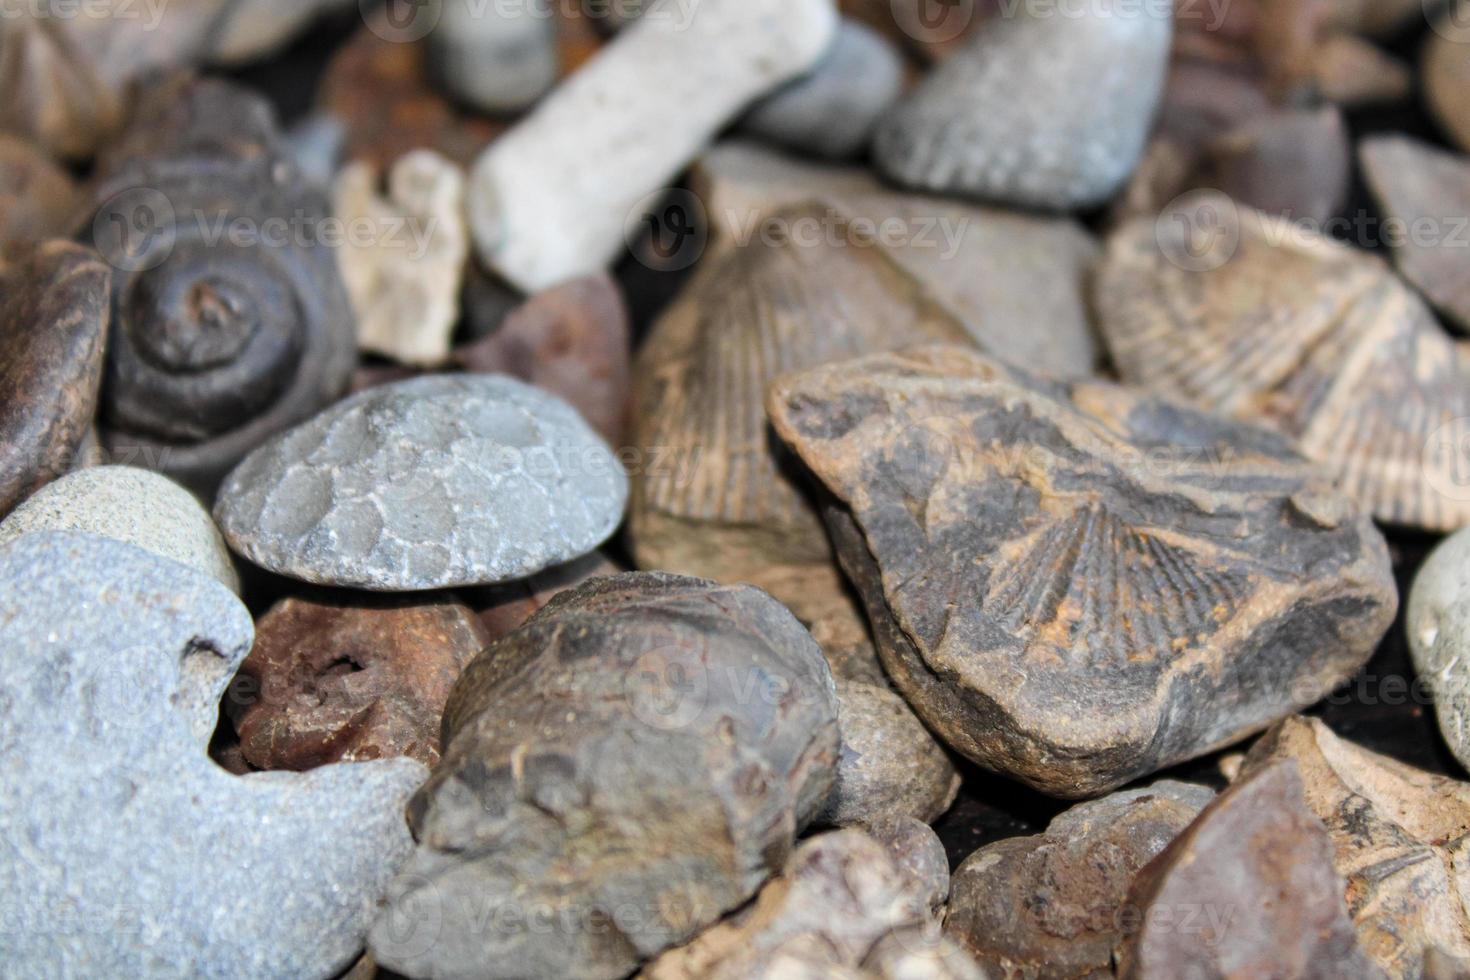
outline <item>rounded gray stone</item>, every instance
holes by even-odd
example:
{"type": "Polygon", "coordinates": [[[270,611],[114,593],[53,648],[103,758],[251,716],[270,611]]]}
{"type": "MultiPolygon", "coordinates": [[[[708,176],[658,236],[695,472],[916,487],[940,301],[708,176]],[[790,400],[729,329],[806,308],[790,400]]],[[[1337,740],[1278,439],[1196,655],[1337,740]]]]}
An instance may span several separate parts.
{"type": "Polygon", "coordinates": [[[628,477],[609,449],[574,409],[555,396],[511,378],[497,375],[434,375],[368,390],[345,400],[256,450],[226,479],[216,504],[217,521],[233,549],[265,569],[312,583],[384,591],[412,591],[491,584],[522,578],[589,553],[608,538],[621,522],[628,494],[628,477]]]}
{"type": "Polygon", "coordinates": [[[1410,594],[1406,617],[1409,645],[1415,669],[1432,691],[1439,728],[1448,746],[1462,765],[1470,766],[1470,527],[1448,538],[1429,557],[1416,575],[1410,594]]]}
{"type": "Polygon", "coordinates": [[[128,543],[203,572],[238,595],[241,586],[230,552],[207,510],[189,492],[165,476],[151,471],[124,466],[99,466],[73,472],[41,488],[0,523],[0,545],[29,533],[47,530],[83,531],[128,543]]]}
{"type": "Polygon", "coordinates": [[[427,770],[405,759],[322,767],[311,772],[232,776],[205,754],[225,687],[252,645],[253,629],[248,611],[225,587],[193,570],[124,543],[81,532],[30,533],[0,548],[0,731],[0,950],[0,977],[331,977],[346,968],[358,953],[378,901],[412,846],[402,810],[427,770]]]}

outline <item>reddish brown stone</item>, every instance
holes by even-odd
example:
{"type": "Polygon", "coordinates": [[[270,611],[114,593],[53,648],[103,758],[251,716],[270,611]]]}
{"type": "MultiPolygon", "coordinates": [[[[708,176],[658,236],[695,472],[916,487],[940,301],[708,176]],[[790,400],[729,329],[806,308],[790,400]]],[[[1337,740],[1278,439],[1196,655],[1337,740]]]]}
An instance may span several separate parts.
{"type": "Polygon", "coordinates": [[[421,597],[387,599],[345,594],[284,599],[259,621],[254,649],[242,666],[227,703],[246,760],[255,768],[305,770],[333,762],[407,756],[433,766],[439,759],[439,721],[451,688],[461,671],[490,640],[471,609],[447,597],[429,601],[421,597]]]}

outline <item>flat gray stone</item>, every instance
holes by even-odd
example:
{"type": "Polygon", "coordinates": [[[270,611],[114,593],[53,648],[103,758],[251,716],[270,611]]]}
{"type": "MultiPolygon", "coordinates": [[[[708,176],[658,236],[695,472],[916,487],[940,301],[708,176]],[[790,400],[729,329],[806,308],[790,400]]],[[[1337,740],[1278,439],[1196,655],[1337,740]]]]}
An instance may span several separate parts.
{"type": "Polygon", "coordinates": [[[271,571],[313,583],[385,591],[412,591],[496,583],[522,578],[592,551],[612,534],[621,521],[628,493],[627,476],[609,449],[574,409],[553,395],[506,376],[433,375],[372,389],[347,399],[255,451],[227,478],[216,504],[216,517],[233,549],[271,571]]]}
{"type": "Polygon", "coordinates": [[[213,578],[238,595],[241,585],[230,552],[207,510],[189,492],[160,473],[126,466],[100,466],[79,470],[41,488],[0,523],[0,546],[25,534],[48,530],[82,531],[122,541],[189,566],[213,578]]]}
{"type": "Polygon", "coordinates": [[[205,755],[223,690],[252,645],[250,614],[227,589],[202,575],[124,543],[76,532],[26,534],[0,551],[0,756],[5,759],[0,804],[0,977],[329,977],[348,966],[359,950],[377,901],[412,845],[403,817],[403,804],[427,772],[409,759],[331,766],[304,773],[227,774],[205,755]]]}
{"type": "Polygon", "coordinates": [[[1409,645],[1416,672],[1431,688],[1439,727],[1449,748],[1462,765],[1470,766],[1470,529],[1465,529],[1448,538],[1432,553],[1416,575],[1409,598],[1406,618],[1409,645]]]}

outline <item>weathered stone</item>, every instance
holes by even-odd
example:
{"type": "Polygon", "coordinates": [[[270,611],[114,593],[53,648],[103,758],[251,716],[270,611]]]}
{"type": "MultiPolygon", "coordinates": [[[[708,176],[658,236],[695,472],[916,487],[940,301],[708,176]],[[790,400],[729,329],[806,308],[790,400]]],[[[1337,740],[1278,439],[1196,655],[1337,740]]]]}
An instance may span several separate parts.
{"type": "Polygon", "coordinates": [[[468,193],[470,224],[481,259],[516,286],[531,293],[574,277],[603,270],[625,246],[626,224],[642,198],[666,186],[746,103],[813,66],[830,42],[838,20],[831,0],[705,0],[691,9],[665,4],[619,34],[600,54],[560,86],[525,119],[492,145],[475,164],[468,193]]]}
{"type": "Polygon", "coordinates": [[[455,350],[454,363],[465,371],[509,374],[556,394],[574,406],[612,446],[622,447],[630,397],[632,344],[628,313],[620,288],[606,273],[573,280],[543,291],[509,312],[496,330],[484,339],[455,350]]]}
{"type": "Polygon", "coordinates": [[[163,475],[127,466],[99,466],[75,471],[38,490],[0,523],[0,545],[23,535],[50,530],[82,531],[122,541],[181,563],[214,579],[238,595],[240,584],[229,550],[210,516],[195,497],[163,475]]]}
{"type": "Polygon", "coordinates": [[[1430,688],[1441,733],[1457,760],[1470,767],[1470,529],[1465,529],[1445,541],[1430,556],[1416,574],[1407,609],[1407,637],[1416,672],[1430,688]]]}
{"type": "Polygon", "coordinates": [[[1210,196],[1187,201],[1159,218],[1129,222],[1113,235],[1094,286],[1099,323],[1123,380],[1223,415],[1269,425],[1295,441],[1303,454],[1329,468],[1344,489],[1382,521],[1448,531],[1470,522],[1470,495],[1463,484],[1463,436],[1470,424],[1470,358],[1458,352],[1423,303],[1378,258],[1340,244],[1292,223],[1210,196]]]}
{"type": "Polygon", "coordinates": [[[1459,235],[1455,231],[1470,214],[1470,160],[1402,136],[1383,136],[1364,140],[1359,146],[1359,158],[1366,179],[1387,218],[1398,221],[1405,233],[1390,237],[1395,263],[1400,273],[1443,313],[1465,330],[1470,331],[1470,259],[1465,252],[1470,246],[1470,229],[1459,235]],[[1415,233],[1427,227],[1430,234],[1415,233]]]}
{"type": "Polygon", "coordinates": [[[1470,2],[1460,0],[1455,8],[1434,25],[1421,59],[1421,80],[1428,106],[1444,130],[1461,149],[1470,152],[1470,2]]]}
{"type": "Polygon", "coordinates": [[[892,109],[878,129],[874,142],[875,161],[886,175],[908,186],[947,193],[963,193],[1020,206],[1067,210],[1105,202],[1126,180],[1141,157],[1163,86],[1170,47],[1171,19],[1155,5],[1144,8],[1104,1],[1081,10],[1031,9],[986,20],[966,49],[938,66],[916,91],[892,109]]]}
{"type": "Polygon", "coordinates": [[[862,24],[845,18],[840,23],[830,47],[810,72],[756,103],[742,118],[739,126],[748,135],[799,151],[831,159],[848,159],[864,152],[880,117],[900,95],[904,79],[902,60],[891,43],[862,24]]]}
{"type": "Polygon", "coordinates": [[[1466,878],[1467,855],[1470,851],[1470,784],[1421,771],[1338,738],[1317,719],[1288,718],[1256,743],[1249,754],[1242,774],[1249,775],[1280,759],[1294,759],[1304,781],[1307,805],[1327,827],[1335,849],[1331,862],[1347,882],[1347,906],[1367,954],[1391,977],[1418,977],[1424,957],[1435,947],[1457,958],[1470,958],[1470,885],[1466,878]]]}
{"type": "Polygon", "coordinates": [[[948,857],[943,843],[928,823],[917,818],[904,816],[871,823],[862,829],[881,844],[906,878],[917,887],[916,894],[935,924],[939,922],[950,894],[951,881],[948,857]]]}
{"type": "Polygon", "coordinates": [[[831,676],[814,642],[784,608],[760,591],[655,573],[601,577],[555,598],[521,629],[488,648],[460,677],[444,713],[444,757],[408,811],[420,844],[370,938],[379,963],[410,975],[618,978],[667,947],[683,942],[745,900],[787,860],[797,832],[818,809],[830,789],[839,744],[831,676]],[[425,908],[432,908],[433,928],[406,929],[425,908]]]}
{"type": "Polygon", "coordinates": [[[380,895],[412,845],[402,817],[404,801],[424,777],[424,767],[406,760],[329,767],[307,774],[229,775],[204,754],[227,682],[251,646],[249,613],[227,589],[205,576],[126,544],[82,533],[48,532],[24,536],[0,551],[0,736],[7,767],[0,794],[0,941],[5,950],[4,973],[17,976],[216,977],[333,976],[356,958],[380,895]]]}
{"type": "Polygon", "coordinates": [[[885,669],[922,719],[953,747],[981,764],[1064,798],[1096,794],[1243,738],[1298,708],[1293,686],[1346,680],[1368,658],[1398,606],[1386,546],[1373,524],[1281,438],[1266,430],[1217,418],[1103,382],[1049,382],[961,348],[934,346],[836,364],[785,377],[772,386],[768,406],[775,430],[835,498],[825,514],[844,570],[865,599],[885,669]]]}
{"type": "Polygon", "coordinates": [[[1313,978],[1344,980],[1387,980],[1358,945],[1344,899],[1345,884],[1332,865],[1332,844],[1323,825],[1304,800],[1303,781],[1294,764],[1284,761],[1266,767],[1231,786],[1137,876],[1130,898],[1143,924],[1120,952],[1120,977],[1126,980],[1170,980],[1184,976],[1289,980],[1313,978]]]}
{"type": "Polygon", "coordinates": [[[0,449],[0,518],[35,489],[66,472],[95,415],[109,321],[109,270],[96,254],[83,247],[53,240],[26,251],[0,269],[0,449]]]}
{"type": "Polygon", "coordinates": [[[572,408],[553,396],[506,376],[432,375],[357,393],[252,453],[223,483],[215,515],[233,549],[271,571],[309,582],[384,591],[410,591],[496,583],[524,577],[592,551],[619,526],[627,497],[627,477],[612,453],[572,408]]]}
{"type": "Polygon", "coordinates": [[[211,26],[211,43],[208,50],[209,59],[215,63],[233,65],[264,58],[277,52],[321,17],[356,7],[354,0],[227,0],[227,14],[211,26]]]}
{"type": "Polygon", "coordinates": [[[515,112],[529,107],[556,83],[559,73],[556,28],[550,0],[529,0],[516,4],[484,4],[474,0],[445,0],[429,40],[435,72],[449,91],[461,102],[489,113],[515,112]]]}
{"type": "Polygon", "coordinates": [[[1339,106],[1353,107],[1404,102],[1413,92],[1413,73],[1405,63],[1372,44],[1352,34],[1336,33],[1328,36],[1319,43],[1313,56],[1313,72],[1316,88],[1323,98],[1339,106]]]}
{"type": "Polygon", "coordinates": [[[909,927],[891,932],[876,944],[863,962],[863,976],[875,980],[988,980],[987,976],[960,945],[929,927],[909,927]]]}
{"type": "Polygon", "coordinates": [[[72,178],[39,147],[21,138],[0,133],[0,253],[19,256],[28,248],[47,240],[69,236],[78,203],[78,190],[72,178]]]}
{"type": "Polygon", "coordinates": [[[257,769],[307,770],[327,764],[407,756],[432,767],[439,760],[440,721],[450,690],[464,668],[491,640],[472,610],[451,598],[382,598],[327,594],[283,599],[258,621],[255,643],[225,701],[246,760],[257,769]]]}
{"type": "Polygon", "coordinates": [[[338,174],[333,192],[333,215],[347,224],[362,223],[373,230],[371,237],[360,242],[350,236],[337,253],[340,272],[356,315],[358,347],[406,364],[427,367],[442,364],[449,355],[452,335],[459,316],[459,296],[469,245],[463,214],[463,173],[455,164],[431,151],[421,149],[399,159],[388,174],[386,197],[377,193],[377,174],[368,163],[351,163],[338,174]]]}
{"type": "Polygon", "coordinates": [[[577,587],[592,578],[618,574],[624,571],[599,550],[567,563],[550,568],[528,578],[466,592],[465,599],[475,609],[490,643],[517,629],[561,592],[577,587]]]}
{"type": "Polygon", "coordinates": [[[988,845],[971,854],[955,871],[945,925],[946,934],[968,950],[982,968],[995,977],[1079,978],[1112,976],[1113,951],[1137,926],[1137,910],[1128,906],[1128,892],[1139,869],[1154,859],[1194,819],[1214,795],[1207,787],[1165,780],[1143,788],[1121,791],[1101,799],[1077,805],[1053,820],[1044,834],[1010,839],[988,845]]]}

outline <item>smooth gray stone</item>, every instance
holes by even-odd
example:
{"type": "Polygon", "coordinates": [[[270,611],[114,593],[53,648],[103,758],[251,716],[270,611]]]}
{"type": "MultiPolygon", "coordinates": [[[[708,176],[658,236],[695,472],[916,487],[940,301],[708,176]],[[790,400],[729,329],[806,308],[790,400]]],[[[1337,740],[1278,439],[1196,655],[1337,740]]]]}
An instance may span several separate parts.
{"type": "Polygon", "coordinates": [[[1172,37],[1171,20],[1159,4],[1135,5],[1122,0],[1100,0],[1084,5],[1049,5],[1033,12],[992,18],[963,50],[942,63],[911,95],[890,110],[874,137],[874,160],[886,175],[903,184],[928,190],[976,196],[1019,206],[1066,210],[1102,204],[1122,186],[1140,160],[1162,91],[1172,37]]]}
{"type": "Polygon", "coordinates": [[[509,377],[497,375],[433,375],[371,389],[344,400],[251,453],[225,481],[216,504],[216,518],[234,550],[272,572],[319,584],[383,591],[412,591],[491,584],[522,578],[589,553],[609,537],[621,522],[628,495],[628,477],[605,443],[569,405],[553,395],[509,377]]]}
{"type": "Polygon", "coordinates": [[[1417,573],[1410,594],[1406,616],[1408,641],[1415,669],[1432,692],[1440,732],[1457,760],[1470,767],[1470,527],[1454,534],[1438,546],[1417,573]]]}
{"type": "Polygon", "coordinates": [[[844,17],[829,50],[811,72],[755,104],[738,126],[745,134],[804,153],[835,160],[855,157],[864,151],[880,118],[902,93],[904,62],[892,43],[862,24],[844,17]]]}
{"type": "Polygon", "coordinates": [[[410,759],[328,766],[308,773],[267,773],[238,778],[217,767],[205,754],[222,692],[251,647],[254,632],[248,611],[226,588],[201,574],[130,545],[78,532],[40,532],[0,548],[0,754],[5,766],[0,792],[0,977],[329,977],[348,965],[360,949],[377,901],[412,846],[402,808],[427,771],[410,759]]]}
{"type": "Polygon", "coordinates": [[[441,16],[429,37],[433,70],[453,96],[475,108],[492,113],[514,113],[529,107],[556,83],[560,70],[554,15],[549,0],[516,0],[508,4],[500,0],[442,0],[441,16]]]}

